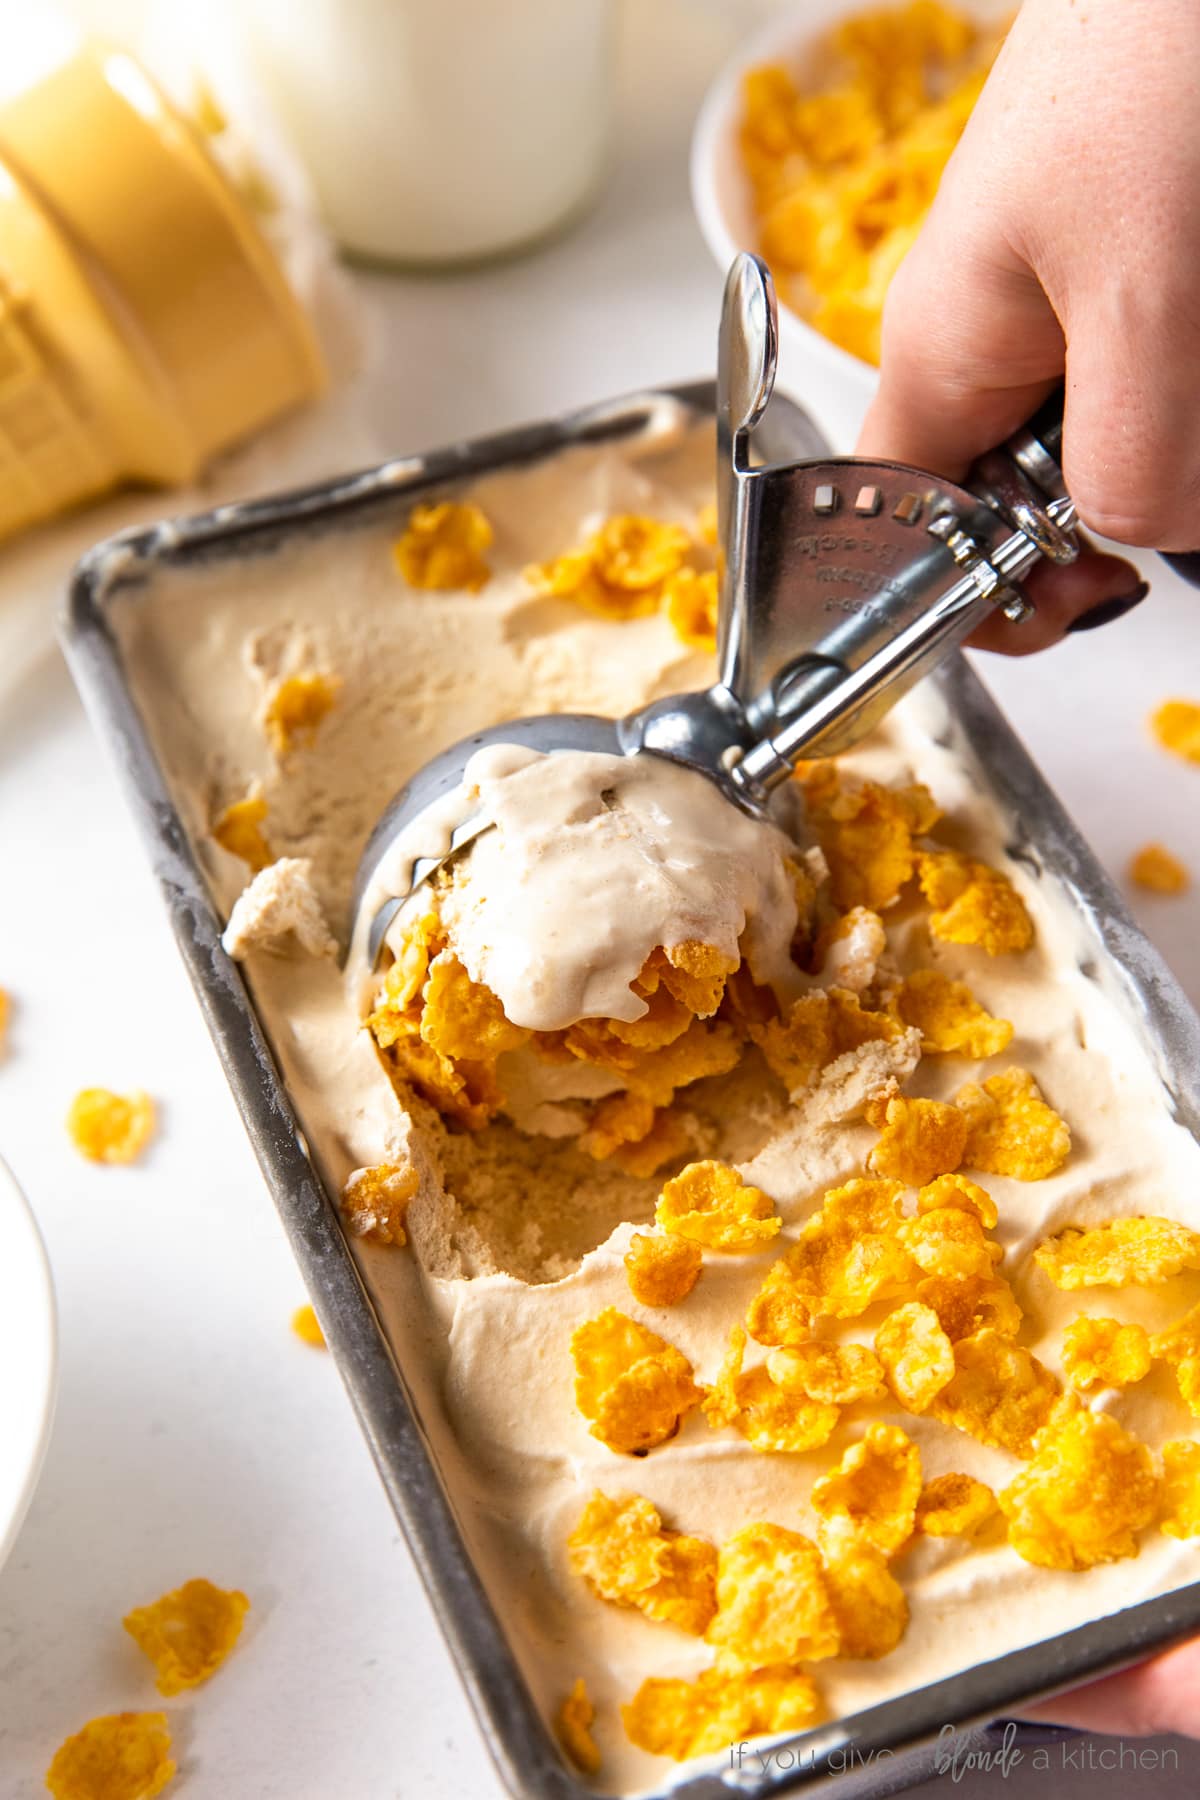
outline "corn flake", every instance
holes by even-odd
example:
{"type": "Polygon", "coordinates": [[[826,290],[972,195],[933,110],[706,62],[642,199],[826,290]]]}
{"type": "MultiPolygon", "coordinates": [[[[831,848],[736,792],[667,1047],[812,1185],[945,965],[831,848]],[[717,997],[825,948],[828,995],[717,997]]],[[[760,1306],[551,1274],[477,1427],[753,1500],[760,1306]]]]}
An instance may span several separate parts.
{"type": "Polygon", "coordinates": [[[494,541],[493,526],[476,504],[445,501],[414,506],[402,536],[393,544],[393,556],[397,570],[410,587],[423,590],[479,592],[489,580],[492,572],[484,556],[494,541]]]}
{"type": "Polygon", "coordinates": [[[124,1628],[155,1666],[157,1691],[169,1697],[207,1681],[223,1663],[236,1645],[250,1601],[239,1590],[223,1590],[203,1578],[191,1580],[148,1605],[131,1611],[123,1620],[124,1628]]]}
{"type": "Polygon", "coordinates": [[[833,766],[811,764],[801,775],[810,823],[829,866],[831,891],[835,904],[844,911],[858,905],[878,913],[895,901],[915,870],[917,855],[912,839],[927,832],[941,815],[928,789],[919,784],[892,790],[871,781],[843,783],[833,766]]]}
{"type": "Polygon", "coordinates": [[[1071,1133],[1065,1121],[1046,1103],[1031,1073],[1013,1066],[979,1085],[967,1084],[956,1094],[955,1103],[966,1117],[969,1129],[963,1160],[966,1165],[982,1171],[1028,1181],[1044,1179],[1061,1167],[1071,1151],[1071,1133]]]}
{"type": "Polygon", "coordinates": [[[575,1404],[591,1423],[591,1433],[615,1452],[639,1453],[673,1437],[685,1415],[704,1398],[694,1381],[692,1367],[678,1349],[611,1306],[575,1330],[570,1343],[576,1373],[575,1404]]]}
{"type": "Polygon", "coordinates": [[[212,837],[223,849],[245,862],[253,874],[257,874],[275,859],[262,829],[269,809],[260,783],[255,782],[245,795],[225,808],[212,825],[212,837]]]}
{"type": "Polygon", "coordinates": [[[714,1384],[706,1394],[702,1407],[711,1428],[734,1427],[747,1439],[753,1449],[766,1453],[801,1453],[827,1443],[839,1419],[839,1406],[811,1398],[802,1389],[778,1383],[764,1364],[742,1372],[747,1333],[737,1325],[731,1329],[729,1349],[714,1384]]]}
{"type": "Polygon", "coordinates": [[[635,1608],[652,1620],[669,1623],[695,1635],[703,1635],[716,1610],[717,1551],[709,1541],[663,1528],[659,1513],[649,1500],[631,1493],[612,1499],[597,1489],[592,1496],[567,1544],[572,1566],[599,1597],[614,1604],[635,1608]]]}
{"type": "Polygon", "coordinates": [[[419,1035],[438,1055],[456,1061],[488,1062],[525,1041],[529,1033],[508,1020],[497,997],[488,987],[474,981],[452,952],[442,951],[430,962],[424,990],[419,1035]]]}
{"type": "Polygon", "coordinates": [[[1081,1570],[1138,1554],[1137,1533],[1156,1519],[1161,1489],[1150,1451],[1109,1415],[1082,1410],[1041,1434],[1032,1462],[998,1497],[1009,1526],[1009,1543],[1024,1560],[1049,1569],[1081,1570]]]}
{"type": "Polygon", "coordinates": [[[713,570],[703,571],[683,568],[668,577],[663,586],[663,597],[667,619],[679,639],[688,647],[713,654],[716,650],[719,597],[717,572],[713,570]]]}
{"type": "Polygon", "coordinates": [[[953,1472],[936,1477],[924,1487],[917,1504],[915,1526],[918,1533],[938,1538],[955,1536],[972,1537],[997,1514],[996,1496],[988,1486],[968,1474],[953,1472]]]}
{"type": "Polygon", "coordinates": [[[915,1292],[917,1300],[934,1311],[951,1342],[956,1343],[986,1328],[1006,1337],[1015,1336],[1020,1330],[1023,1314],[1008,1281],[995,1275],[990,1278],[931,1275],[918,1283],[915,1292]]]}
{"type": "Polygon", "coordinates": [[[941,1176],[922,1188],[917,1197],[917,1214],[954,1207],[973,1212],[986,1231],[994,1230],[998,1222],[998,1211],[995,1201],[983,1188],[956,1172],[941,1176]]]}
{"type": "Polygon", "coordinates": [[[958,1280],[990,1281],[1003,1253],[1001,1247],[987,1237],[976,1213],[960,1206],[934,1207],[902,1222],[897,1235],[915,1264],[928,1275],[958,1280]]]}
{"type": "Polygon", "coordinates": [[[1031,1454],[1035,1436],[1047,1423],[1061,1392],[1057,1379],[1029,1350],[989,1327],[955,1343],[955,1375],[935,1397],[928,1408],[933,1417],[976,1438],[980,1442],[1025,1458],[1031,1454]]]}
{"type": "Polygon", "coordinates": [[[840,1638],[826,1589],[821,1557],[816,1544],[801,1534],[773,1523],[753,1523],[742,1528],[722,1545],[718,1560],[716,1586],[717,1610],[706,1632],[707,1641],[718,1648],[729,1665],[756,1668],[802,1660],[821,1660],[838,1654],[840,1638]]]}
{"type": "Polygon", "coordinates": [[[903,980],[894,1001],[903,1024],[921,1031],[923,1053],[937,1055],[959,1055],[983,1060],[1006,1049],[1013,1036],[1013,1027],[1010,1021],[995,1018],[976,1000],[967,984],[950,979],[939,971],[927,968],[915,971],[903,980]]]}
{"type": "Polygon", "coordinates": [[[678,1761],[726,1750],[730,1744],[760,1735],[799,1731],[811,1725],[820,1715],[820,1700],[811,1678],[798,1668],[779,1666],[736,1673],[720,1666],[702,1670],[695,1682],[655,1677],[643,1682],[633,1700],[622,1708],[624,1728],[632,1744],[653,1754],[670,1756],[678,1761]]]}
{"type": "Polygon", "coordinates": [[[912,1533],[916,1503],[921,1490],[921,1470],[918,1449],[898,1426],[883,1424],[869,1424],[862,1439],[848,1448],[836,1468],[813,1484],[812,1504],[822,1519],[847,1518],[857,1534],[885,1556],[896,1553],[912,1533]]]}
{"type": "Polygon", "coordinates": [[[822,1316],[849,1318],[860,1316],[875,1300],[898,1296],[909,1283],[914,1267],[897,1234],[900,1222],[900,1184],[884,1179],[857,1179],[826,1193],[821,1209],[808,1220],[794,1246],[771,1269],[747,1316],[747,1328],[756,1340],[771,1346],[804,1342],[811,1319],[822,1316]]]}
{"type": "Polygon", "coordinates": [[[679,1237],[634,1233],[624,1260],[630,1290],[636,1300],[645,1306],[662,1307],[679,1303],[692,1291],[702,1271],[702,1255],[699,1245],[679,1237]]]}
{"type": "Polygon", "coordinates": [[[1164,1361],[1173,1369],[1181,1396],[1193,1414],[1200,1418],[1200,1305],[1196,1305],[1174,1325],[1151,1339],[1150,1346],[1153,1356],[1164,1361]]]}
{"type": "Polygon", "coordinates": [[[719,1251],[741,1253],[757,1250],[779,1233],[782,1221],[774,1213],[774,1202],[759,1189],[745,1184],[736,1169],[712,1160],[689,1164],[681,1173],[665,1184],[656,1207],[656,1223],[666,1232],[719,1251]]]}
{"type": "Polygon", "coordinates": [[[408,1205],[418,1189],[419,1179],[416,1170],[410,1165],[384,1164],[356,1170],[348,1178],[340,1195],[340,1208],[350,1233],[376,1243],[403,1246],[407,1241],[404,1220],[408,1205]]]}
{"type": "Polygon", "coordinates": [[[1162,703],[1151,716],[1150,725],[1154,737],[1163,748],[1190,762],[1200,764],[1200,703],[1188,700],[1173,699],[1162,703]]]}
{"type": "Polygon", "coordinates": [[[692,545],[685,529],[638,515],[624,514],[611,517],[581,546],[548,563],[527,568],[526,579],[537,593],[549,597],[570,599],[603,616],[616,619],[630,619],[657,611],[663,599],[664,584],[683,567],[692,545]]]}
{"type": "Polygon", "coordinates": [[[761,1025],[751,1024],[748,1031],[774,1074],[782,1081],[793,1099],[809,1087],[830,1063],[872,1041],[895,1042],[905,1029],[887,1013],[864,1008],[857,994],[836,987],[803,995],[792,1004],[786,1019],[773,1019],[761,1025]]]}
{"type": "Polygon", "coordinates": [[[848,1659],[878,1659],[894,1650],[902,1638],[909,1620],[909,1605],[903,1589],[889,1570],[887,1556],[862,1537],[849,1517],[839,1515],[823,1521],[820,1534],[826,1586],[838,1631],[840,1657],[848,1659]]]}
{"type": "Polygon", "coordinates": [[[265,698],[261,714],[262,724],[271,748],[280,757],[287,755],[299,744],[312,745],[321,723],[333,707],[341,684],[339,679],[319,671],[303,671],[283,678],[272,687],[265,698]]]}
{"type": "Polygon", "coordinates": [[[938,1176],[954,1172],[963,1158],[969,1132],[966,1118],[958,1107],[934,1100],[897,1095],[881,1096],[867,1106],[865,1116],[868,1122],[883,1129],[868,1159],[868,1166],[877,1174],[917,1187],[925,1186],[938,1176]]]}
{"type": "Polygon", "coordinates": [[[876,1354],[865,1345],[811,1341],[800,1345],[774,1349],[768,1357],[766,1366],[771,1379],[780,1389],[801,1391],[813,1400],[840,1406],[880,1397],[884,1390],[884,1371],[876,1354]]]}
{"type": "Polygon", "coordinates": [[[887,1384],[894,1396],[908,1411],[919,1414],[927,1410],[933,1399],[954,1376],[956,1367],[953,1346],[933,1309],[918,1302],[909,1302],[895,1310],[883,1321],[875,1335],[875,1351],[886,1376],[887,1384]]]}
{"type": "Polygon", "coordinates": [[[1034,940],[1033,925],[1023,901],[1007,876],[987,865],[949,849],[921,855],[919,865],[920,888],[931,907],[930,928],[934,936],[948,942],[979,946],[992,956],[1026,950],[1034,940]]]}
{"type": "Polygon", "coordinates": [[[1137,1323],[1123,1324],[1115,1319],[1090,1317],[1083,1314],[1066,1327],[1063,1346],[1063,1365],[1071,1385],[1082,1393],[1095,1386],[1122,1388],[1140,1381],[1149,1371],[1151,1364],[1150,1343],[1144,1328],[1137,1323]]]}
{"type": "Polygon", "coordinates": [[[176,1765],[170,1756],[171,1739],[165,1714],[158,1712],[126,1712],[94,1718],[57,1749],[44,1780],[54,1800],[151,1800],[162,1792],[176,1772],[176,1765]]]}
{"type": "Polygon", "coordinates": [[[294,1334],[307,1345],[314,1348],[323,1349],[327,1348],[326,1340],[315,1312],[311,1304],[305,1304],[296,1309],[292,1316],[291,1325],[294,1334]]]}
{"type": "Polygon", "coordinates": [[[149,1096],[140,1089],[123,1096],[102,1088],[83,1089],[73,1100],[67,1116],[67,1129],[72,1141],[84,1157],[91,1161],[109,1164],[127,1164],[137,1159],[152,1137],[155,1126],[155,1106],[149,1096]]]}
{"type": "Polygon", "coordinates": [[[1175,1440],[1164,1445],[1162,1450],[1163,1470],[1163,1510],[1159,1528],[1168,1535],[1178,1538],[1200,1537],[1200,1444],[1193,1440],[1175,1440]]]}
{"type": "Polygon", "coordinates": [[[556,1729],[559,1740],[571,1761],[586,1775],[596,1775],[601,1768],[602,1757],[590,1730],[595,1718],[595,1708],[589,1697],[583,1677],[577,1677],[569,1694],[560,1703],[556,1716],[556,1729]]]}
{"type": "Polygon", "coordinates": [[[1200,1234],[1166,1218],[1149,1216],[1118,1219],[1098,1227],[1083,1229],[1071,1227],[1042,1242],[1033,1253],[1036,1264],[1059,1288],[1070,1290],[1094,1286],[1158,1285],[1186,1269],[1200,1269],[1200,1234]]]}
{"type": "Polygon", "coordinates": [[[1137,885],[1153,892],[1166,895],[1177,895],[1186,892],[1191,884],[1190,874],[1186,866],[1163,845],[1152,843],[1145,846],[1134,855],[1129,866],[1129,878],[1137,885]]]}

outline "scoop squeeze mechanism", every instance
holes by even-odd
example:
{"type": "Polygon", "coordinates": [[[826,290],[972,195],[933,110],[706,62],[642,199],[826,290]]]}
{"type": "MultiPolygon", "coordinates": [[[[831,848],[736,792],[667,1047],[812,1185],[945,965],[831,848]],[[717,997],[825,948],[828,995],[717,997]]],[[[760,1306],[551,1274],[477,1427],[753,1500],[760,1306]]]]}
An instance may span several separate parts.
{"type": "Polygon", "coordinates": [[[777,374],[777,305],[769,271],[760,258],[741,252],[727,277],[720,328],[717,403],[718,557],[719,582],[718,681],[709,689],[666,697],[620,720],[566,713],[519,720],[475,734],[428,763],[391,802],[367,845],[356,880],[354,914],[369,968],[375,966],[388,930],[413,893],[490,823],[467,803],[448,834],[444,809],[473,753],[491,743],[518,743],[543,752],[570,749],[619,754],[652,752],[689,765],[718,783],[732,803],[759,815],[800,758],[840,753],[862,738],[893,703],[997,608],[1017,624],[1034,610],[1018,583],[1040,559],[1068,563],[1078,554],[1074,506],[1062,482],[1052,408],[975,464],[963,487],[903,464],[849,458],[767,461],[765,417],[777,374]],[[402,837],[414,855],[403,857],[386,899],[372,881],[402,837]],[[369,900],[375,907],[369,921],[359,918],[369,900]]]}

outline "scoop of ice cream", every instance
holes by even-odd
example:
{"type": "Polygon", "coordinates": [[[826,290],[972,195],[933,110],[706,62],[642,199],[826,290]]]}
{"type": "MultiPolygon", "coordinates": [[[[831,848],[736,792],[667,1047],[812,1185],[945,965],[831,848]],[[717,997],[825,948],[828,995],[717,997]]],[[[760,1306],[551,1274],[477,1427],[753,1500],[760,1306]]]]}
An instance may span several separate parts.
{"type": "Polygon", "coordinates": [[[463,782],[473,805],[492,823],[459,861],[438,905],[452,948],[469,973],[498,997],[509,1021],[532,1030],[556,1031],[591,1016],[632,1022],[645,1014],[648,1004],[631,988],[655,946],[704,945],[719,951],[732,970],[743,953],[756,980],[785,996],[794,990],[796,971],[788,953],[798,914],[789,859],[795,848],[777,827],[740,812],[706,776],[653,755],[621,756],[568,751],[545,754],[516,746],[498,744],[477,753],[468,764],[463,782]]]}

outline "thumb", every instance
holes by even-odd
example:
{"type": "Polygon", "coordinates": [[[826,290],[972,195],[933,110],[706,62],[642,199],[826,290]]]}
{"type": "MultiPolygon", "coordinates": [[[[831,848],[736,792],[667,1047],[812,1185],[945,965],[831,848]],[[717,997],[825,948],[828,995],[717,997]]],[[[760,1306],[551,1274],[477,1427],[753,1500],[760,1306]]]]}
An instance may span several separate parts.
{"type": "Polygon", "coordinates": [[[1064,343],[1060,324],[1034,273],[1005,246],[994,240],[963,242],[954,222],[956,214],[935,204],[927,224],[893,281],[885,304],[879,389],[859,435],[858,455],[909,463],[952,479],[960,478],[975,457],[999,443],[1031,416],[1063,371],[1064,343]]]}

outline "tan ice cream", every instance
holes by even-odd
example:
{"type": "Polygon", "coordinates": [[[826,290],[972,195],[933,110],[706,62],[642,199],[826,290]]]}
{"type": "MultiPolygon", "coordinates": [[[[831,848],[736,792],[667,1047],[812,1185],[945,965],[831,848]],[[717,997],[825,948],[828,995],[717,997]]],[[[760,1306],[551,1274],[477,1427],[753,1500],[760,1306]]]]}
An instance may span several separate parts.
{"type": "MultiPolygon", "coordinates": [[[[414,1170],[407,1248],[354,1239],[363,1274],[420,1405],[470,1541],[534,1693],[551,1718],[577,1674],[587,1679],[606,1789],[631,1793],[662,1783],[672,1766],[629,1743],[618,1711],[648,1676],[693,1678],[714,1660],[704,1639],[597,1597],[572,1565],[567,1543],[592,1492],[646,1495],[671,1528],[720,1544],[758,1520],[817,1537],[811,1490],[874,1420],[899,1424],[919,1449],[925,1480],[956,1470],[1002,1490],[1029,1464],[887,1396],[847,1404],[826,1442],[805,1452],[768,1452],[690,1409],[676,1436],[635,1457],[600,1442],[575,1404],[572,1335],[611,1306],[676,1346],[703,1388],[716,1384],[730,1335],[829,1188],[862,1176],[881,1133],[862,1113],[879,1088],[946,1100],[1013,1065],[1028,1071],[1071,1133],[1070,1156],[1041,1180],[963,1167],[996,1201],[1003,1274],[1025,1314],[1019,1341],[1060,1376],[1064,1327],[1082,1312],[1163,1329],[1200,1300],[1200,1274],[1184,1271],[1160,1285],[1061,1291],[1031,1259],[1038,1242],[1062,1229],[1144,1212],[1200,1229],[1200,1148],[1169,1116],[1158,1081],[1080,945],[1075,921],[1056,890],[1007,856],[1005,823],[980,807],[975,772],[936,694],[917,692],[843,768],[891,787],[924,782],[943,814],[930,838],[1003,870],[1033,919],[1032,947],[999,954],[937,938],[915,884],[809,947],[804,966],[782,966],[796,901],[778,882],[789,846],[722,814],[715,858],[699,855],[676,881],[656,861],[663,836],[645,807],[666,791],[694,852],[709,833],[709,797],[678,771],[630,799],[629,835],[610,842],[616,814],[596,814],[597,781],[567,758],[551,773],[568,833],[540,835],[529,761],[500,757],[474,773],[501,820],[439,894],[442,924],[471,980],[491,987],[520,1031],[556,1032],[592,1006],[602,1019],[636,1021],[633,984],[656,947],[698,938],[731,959],[754,942],[755,985],[810,997],[838,987],[880,1017],[914,969],[955,977],[1015,1035],[998,1057],[921,1054],[920,1031],[903,1025],[828,1060],[811,1081],[782,1079],[775,1041],[717,1011],[702,1031],[730,1025],[738,1050],[732,1067],[683,1085],[667,1104],[684,1148],[651,1177],[580,1147],[596,1108],[623,1088],[611,1068],[549,1061],[527,1037],[496,1063],[503,1103],[477,1130],[461,1129],[387,1069],[314,925],[313,906],[343,936],[355,863],[374,819],[412,769],[472,728],[561,707],[615,714],[708,677],[657,612],[616,622],[529,592],[520,570],[579,542],[598,515],[626,510],[686,521],[707,497],[712,440],[700,431],[631,454],[601,446],[479,483],[472,495],[496,530],[491,579],[477,592],[416,592],[395,575],[382,529],[245,564],[236,592],[201,570],[187,608],[143,589],[120,602],[116,623],[147,720],[211,879],[309,1141],[333,1194],[359,1169],[414,1170]],[[770,1198],[781,1229],[760,1251],[704,1254],[701,1279],[678,1305],[651,1308],[632,1297],[624,1261],[634,1231],[647,1231],[664,1178],[694,1158],[721,1158],[770,1198]],[[273,757],[256,722],[266,689],[300,669],[330,670],[343,684],[312,743],[273,757]],[[285,905],[267,868],[240,902],[247,868],[211,840],[212,822],[260,780],[268,804],[262,831],[275,858],[312,867],[285,905]],[[615,855],[614,893],[644,898],[594,960],[566,897],[591,898],[591,854],[615,855]],[[540,924],[532,963],[512,931],[518,905],[540,924]]],[[[878,1659],[806,1661],[830,1717],[888,1697],[1193,1579],[1198,1545],[1145,1528],[1136,1554],[1079,1573],[1035,1566],[997,1537],[918,1537],[891,1565],[912,1613],[898,1648],[878,1659]]],[[[1119,1421],[1154,1450],[1197,1431],[1171,1371],[1161,1360],[1135,1386],[1092,1390],[1084,1404],[1119,1421]]],[[[819,1334],[869,1346],[894,1300],[882,1300],[819,1334]]],[[[838,914],[812,855],[803,867],[826,925],[838,914]]],[[[770,1353],[750,1342],[748,1369],[770,1353]]]]}

